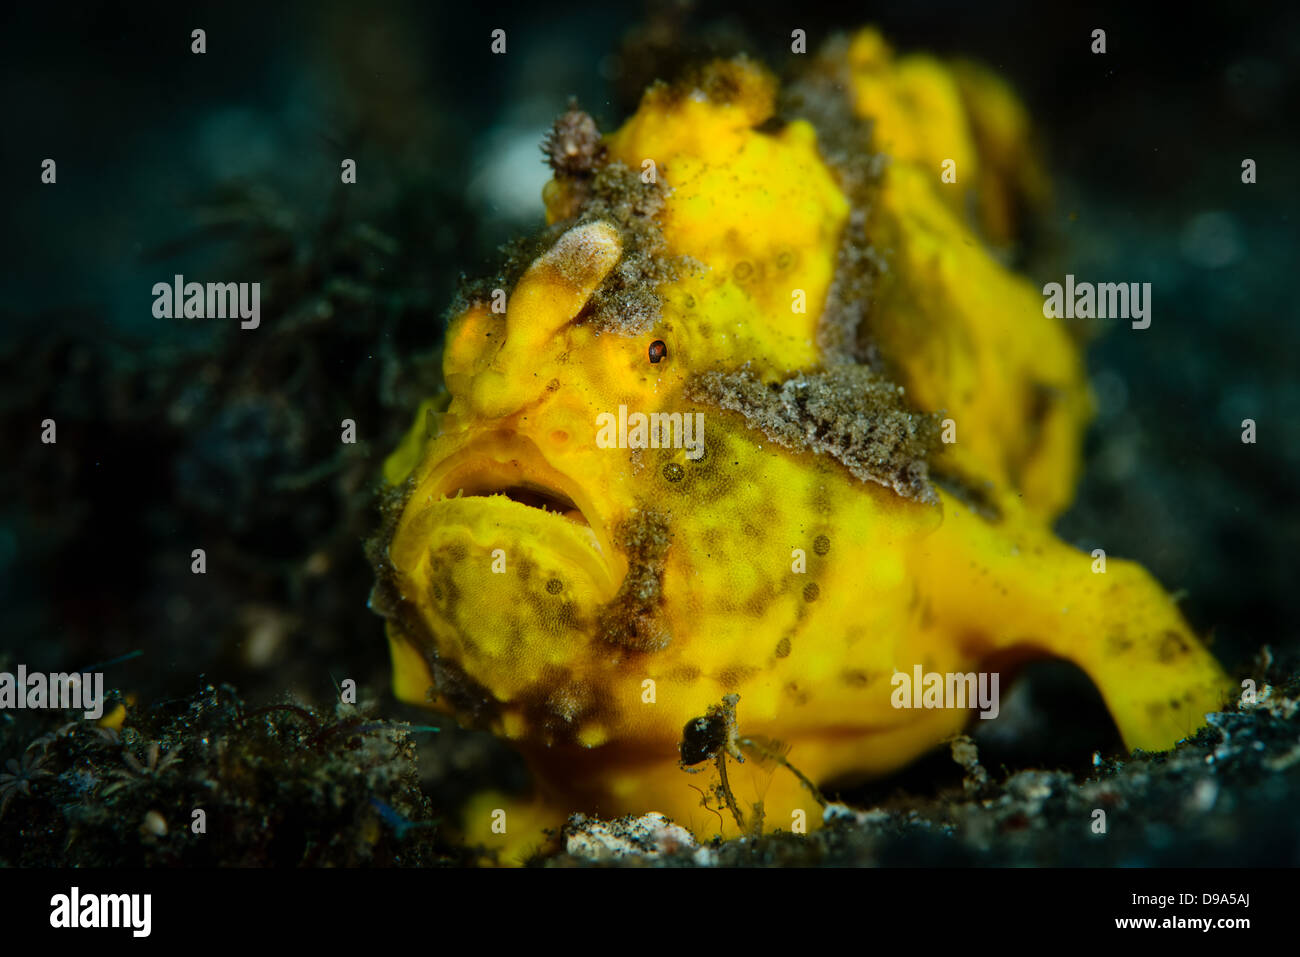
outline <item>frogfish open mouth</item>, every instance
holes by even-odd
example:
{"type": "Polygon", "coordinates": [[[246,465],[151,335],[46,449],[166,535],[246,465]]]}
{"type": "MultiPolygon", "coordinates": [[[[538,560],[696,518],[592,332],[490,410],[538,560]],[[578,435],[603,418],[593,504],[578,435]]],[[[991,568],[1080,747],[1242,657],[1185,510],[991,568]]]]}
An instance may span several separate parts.
{"type": "MultiPolygon", "coordinates": [[[[728,699],[743,734],[779,742],[790,765],[817,785],[891,772],[961,731],[974,701],[912,708],[895,676],[972,674],[1039,656],[1071,660],[1096,683],[1128,747],[1163,750],[1200,727],[1231,685],[1170,598],[1139,565],[1080,552],[1055,539],[1050,524],[1072,499],[1091,405],[1080,353],[1062,322],[1044,316],[1039,292],[998,258],[1047,191],[1022,107],[1004,84],[977,66],[895,55],[874,30],[831,45],[786,87],[747,58],[715,62],[672,84],[654,84],[622,128],[604,137],[576,108],[563,116],[544,145],[556,174],[544,192],[549,225],[497,278],[464,290],[445,337],[443,394],[423,404],[407,437],[386,463],[386,523],[370,547],[378,575],[371,605],[387,619],[396,694],[507,738],[527,758],[536,786],[531,801],[488,795],[466,810],[467,839],[523,848],[574,811],[610,817],[659,810],[703,836],[737,833],[717,791],[681,769],[683,729],[728,699]]],[[[732,766],[728,787],[739,808],[761,806],[768,829],[818,817],[811,790],[795,776],[756,760],[732,766]]]]}

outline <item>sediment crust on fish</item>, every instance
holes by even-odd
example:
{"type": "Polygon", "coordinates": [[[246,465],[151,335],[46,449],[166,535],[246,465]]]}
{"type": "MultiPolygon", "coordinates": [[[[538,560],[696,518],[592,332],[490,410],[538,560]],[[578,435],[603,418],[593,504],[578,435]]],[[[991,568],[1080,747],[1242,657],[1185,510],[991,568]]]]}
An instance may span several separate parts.
{"type": "Polygon", "coordinates": [[[766,385],[748,370],[732,372],[709,371],[695,379],[687,389],[687,397],[741,413],[750,425],[783,447],[830,455],[849,469],[857,478],[887,486],[906,498],[932,504],[939,500],[928,476],[928,458],[937,438],[937,417],[906,408],[902,388],[863,365],[841,365],[821,372],[798,374],[778,384],[766,385]]]}

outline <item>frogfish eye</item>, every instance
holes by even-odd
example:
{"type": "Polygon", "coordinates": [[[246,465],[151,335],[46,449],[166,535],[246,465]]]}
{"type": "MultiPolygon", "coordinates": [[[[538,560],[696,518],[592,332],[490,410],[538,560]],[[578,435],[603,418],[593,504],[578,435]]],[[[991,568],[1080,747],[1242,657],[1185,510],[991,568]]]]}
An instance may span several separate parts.
{"type": "Polygon", "coordinates": [[[649,345],[648,356],[651,363],[659,363],[667,354],[667,347],[663,340],[656,340],[649,345]]]}

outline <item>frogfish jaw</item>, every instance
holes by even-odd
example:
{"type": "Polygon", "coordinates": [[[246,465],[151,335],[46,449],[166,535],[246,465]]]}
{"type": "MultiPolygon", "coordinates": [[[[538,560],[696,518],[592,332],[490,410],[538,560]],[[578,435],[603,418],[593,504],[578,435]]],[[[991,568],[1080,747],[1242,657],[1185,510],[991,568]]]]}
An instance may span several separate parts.
{"type": "Polygon", "coordinates": [[[392,576],[389,592],[399,595],[400,614],[390,614],[390,642],[394,645],[395,686],[400,698],[458,713],[509,737],[522,733],[528,708],[564,684],[561,672],[588,641],[597,612],[616,594],[627,564],[614,547],[601,508],[581,482],[555,468],[529,437],[503,427],[438,438],[424,472],[414,479],[385,557],[392,576]]]}

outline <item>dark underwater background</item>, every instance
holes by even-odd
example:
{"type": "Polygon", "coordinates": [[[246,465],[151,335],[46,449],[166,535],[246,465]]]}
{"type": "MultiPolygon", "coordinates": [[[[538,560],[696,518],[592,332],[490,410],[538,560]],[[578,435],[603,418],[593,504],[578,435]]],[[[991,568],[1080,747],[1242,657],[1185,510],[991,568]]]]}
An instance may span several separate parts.
{"type": "MultiPolygon", "coordinates": [[[[382,622],[365,607],[372,580],[362,543],[377,527],[376,471],[438,379],[437,346],[459,275],[487,273],[501,243],[542,223],[541,187],[549,176],[537,144],[572,95],[609,131],[631,112],[644,85],[695,51],[743,49],[781,69],[797,26],[815,50],[832,32],[875,23],[898,50],[979,59],[1010,81],[1028,105],[1055,190],[1054,203],[1018,252],[1020,266],[1040,285],[1072,272],[1079,280],[1152,282],[1152,328],[1138,334],[1115,322],[1091,343],[1087,361],[1099,402],[1078,501],[1057,526],[1064,540],[1144,563],[1170,591],[1228,669],[1285,684],[1296,673],[1300,600],[1293,563],[1300,538],[1300,316],[1296,312],[1300,10],[1283,5],[1182,9],[1175,17],[1131,6],[980,4],[525,4],[411,3],[13,4],[4,8],[0,344],[0,669],[74,670],[109,661],[105,681],[130,703],[121,741],[44,745],[51,774],[14,798],[0,822],[0,863],[449,863],[457,853],[412,824],[447,817],[480,786],[523,788],[527,775],[508,749],[392,700],[382,622]],[[242,742],[240,808],[271,809],[272,836],[234,828],[198,853],[161,834],[138,840],[130,813],[89,808],[117,753],[210,730],[242,742]],[[152,286],[175,276],[262,282],[262,326],[154,319],[152,286]],[[362,809],[334,822],[338,801],[269,780],[280,757],[249,729],[249,715],[258,714],[329,772],[359,782],[340,799],[362,809]],[[355,679],[372,718],[443,727],[407,737],[405,767],[369,749],[369,724],[329,731],[338,681],[355,679]],[[387,837],[314,842],[312,829],[361,829],[369,806],[387,837]],[[358,184],[339,184],[341,158],[357,160],[358,184]],[[509,54],[492,56],[488,35],[506,28],[509,54]],[[58,160],[58,185],[40,184],[43,158],[58,160]],[[206,29],[208,53],[190,54],[190,30],[206,29]],[[357,422],[358,444],[339,443],[341,419],[357,422]],[[207,574],[191,575],[191,549],[206,549],[207,574]],[[1108,53],[1088,52],[1095,27],[1107,30],[1108,53]],[[57,445],[39,442],[43,419],[57,420],[57,445]],[[71,821],[86,838],[74,852],[62,845],[71,821]],[[1258,162],[1258,183],[1240,183],[1245,157],[1258,162]],[[1244,418],[1257,422],[1257,444],[1240,442],[1244,418]]],[[[978,742],[991,772],[1044,766],[1084,775],[1095,751],[1118,755],[1120,742],[1098,696],[1073,668],[1045,663],[1027,671],[1003,731],[978,742]]],[[[1229,808],[1226,837],[1201,849],[1220,863],[1300,861],[1300,832],[1281,810],[1295,794],[1295,775],[1263,805],[1229,808]]],[[[861,802],[932,798],[963,776],[943,749],[898,777],[843,796],[861,802]]],[[[34,714],[0,713],[0,761],[17,758],[55,725],[34,714]]],[[[175,787],[229,772],[202,747],[190,746],[175,787]]],[[[996,840],[983,855],[926,843],[920,860],[999,862],[996,840]]],[[[1150,835],[1134,837],[1128,864],[1182,859],[1150,835]]],[[[112,798],[143,814],[153,799],[132,780],[112,798]]],[[[1028,860],[1095,860],[1051,843],[1028,860]]]]}

